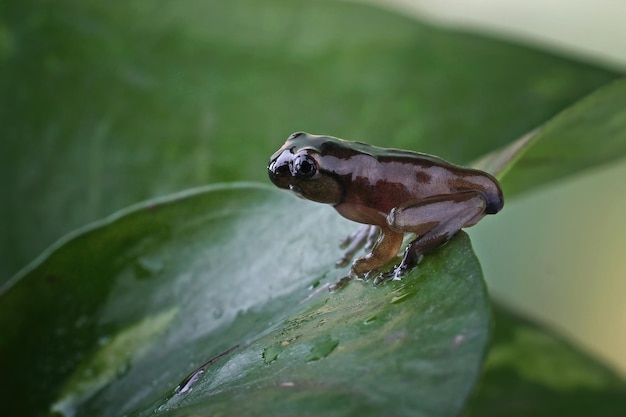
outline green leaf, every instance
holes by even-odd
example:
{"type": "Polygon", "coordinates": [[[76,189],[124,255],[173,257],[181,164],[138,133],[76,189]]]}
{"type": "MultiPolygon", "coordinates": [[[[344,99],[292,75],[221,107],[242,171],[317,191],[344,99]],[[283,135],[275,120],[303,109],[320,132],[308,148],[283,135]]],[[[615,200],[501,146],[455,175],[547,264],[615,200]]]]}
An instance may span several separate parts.
{"type": "Polygon", "coordinates": [[[353,282],[338,293],[328,293],[327,286],[347,273],[333,267],[340,252],[335,243],[354,226],[329,207],[302,201],[273,188],[238,184],[211,188],[137,206],[71,235],[45,253],[4,290],[0,300],[0,358],[3,416],[44,415],[51,410],[66,416],[154,415],[246,415],[379,415],[450,416],[460,412],[479,373],[489,337],[490,310],[480,268],[464,232],[424,259],[418,268],[402,280],[375,287],[369,282],[353,282]]]}
{"type": "Polygon", "coordinates": [[[490,349],[478,387],[471,399],[465,413],[468,416],[492,417],[508,416],[515,417],[532,415],[538,417],[561,415],[576,417],[596,416],[615,417],[623,416],[626,405],[626,383],[613,372],[562,340],[533,323],[501,307],[495,306],[496,325],[490,349]]]}
{"type": "MultiPolygon", "coordinates": [[[[580,351],[549,331],[499,306],[495,311],[495,333],[478,388],[466,411],[468,416],[552,416],[556,415],[581,416],[621,416],[626,408],[626,381],[587,353],[580,351]]],[[[540,128],[519,139],[504,149],[490,154],[474,165],[498,175],[501,179],[504,192],[508,198],[622,158],[626,155],[626,80],[621,80],[605,87],[576,103],[540,128]]],[[[556,254],[555,263],[560,261],[556,254]]],[[[600,281],[595,285],[605,285],[600,281]]]]}
{"type": "MultiPolygon", "coordinates": [[[[434,153],[462,164],[529,131],[582,96],[615,78],[617,74],[521,47],[471,35],[440,30],[367,6],[328,1],[254,0],[165,2],[142,0],[129,2],[10,0],[0,3],[0,174],[3,196],[0,200],[0,283],[62,233],[139,200],[214,181],[258,179],[268,156],[292,130],[304,130],[434,153]]],[[[213,205],[225,209],[210,220],[195,212],[190,205],[164,202],[187,228],[173,230],[145,207],[75,235],[45,253],[0,300],[1,399],[6,415],[45,414],[51,407],[63,413],[103,414],[177,404],[202,414],[209,406],[193,395],[211,388],[207,378],[228,374],[252,356],[268,369],[285,363],[285,349],[295,348],[281,337],[271,338],[290,320],[321,309],[322,294],[294,308],[308,293],[300,278],[313,285],[338,278],[327,267],[337,255],[334,245],[323,239],[310,251],[306,222],[284,230],[252,216],[249,224],[240,216],[273,208],[256,205],[264,199],[248,188],[251,195],[210,193],[212,201],[196,205],[199,211],[213,205]],[[236,345],[240,347],[209,365],[189,395],[171,397],[172,387],[204,362],[236,345]],[[234,227],[192,237],[194,218],[198,227],[215,222],[234,227]],[[230,251],[208,261],[197,253],[226,243],[230,251]],[[269,229],[281,231],[273,243],[256,242],[269,229]],[[301,260],[288,271],[281,264],[286,255],[301,260]],[[256,256],[272,247],[275,263],[256,256]],[[216,263],[221,273],[207,284],[206,278],[216,263]],[[242,293],[222,301],[220,295],[233,294],[229,283],[242,293]],[[185,275],[179,264],[192,261],[185,275]],[[258,287],[259,278],[271,287],[258,287]],[[282,271],[280,278],[267,271],[282,271]]],[[[297,364],[329,373],[341,368],[347,335],[320,332],[301,342],[297,364]]],[[[511,185],[504,184],[507,197],[589,165],[575,159],[564,170],[511,173],[511,185]]],[[[341,296],[386,297],[388,309],[416,304],[424,292],[383,293],[399,289],[409,281],[355,294],[354,283],[341,296]]],[[[297,386],[291,379],[269,394],[262,384],[273,379],[254,367],[255,385],[233,385],[217,394],[222,400],[258,386],[257,395],[268,401],[297,386]]],[[[420,287],[430,280],[429,262],[444,272],[469,256],[438,258],[436,253],[421,266],[429,275],[413,277],[420,287]]],[[[330,394],[312,400],[306,395],[328,387],[316,383],[297,397],[311,411],[337,399],[330,394]]],[[[358,321],[371,330],[389,315],[355,309],[358,321]]],[[[390,395],[397,402],[383,405],[385,412],[408,404],[416,415],[426,406],[454,408],[457,404],[405,403],[390,395]]],[[[307,225],[312,231],[338,220],[301,207],[316,221],[307,225]]],[[[462,235],[443,249],[466,253],[468,243],[462,235]]],[[[473,372],[464,371],[464,384],[452,397],[462,403],[473,372]]],[[[611,144],[608,153],[592,164],[603,163],[622,153],[611,144]]],[[[595,114],[593,124],[617,109],[610,105],[595,114]]],[[[542,340],[522,332],[524,342],[546,347],[542,340]]],[[[339,223],[320,232],[326,237],[343,230],[339,223]]],[[[429,330],[431,322],[421,323],[414,311],[411,320],[429,330]]],[[[443,304],[452,294],[434,291],[443,304]]],[[[598,131],[583,126],[584,140],[598,131]]],[[[525,353],[514,342],[507,352],[525,353]]],[[[534,389],[544,383],[531,374],[534,389]]],[[[295,215],[282,207],[282,218],[295,215]]],[[[354,298],[345,305],[362,306],[354,298]]],[[[357,406],[348,401],[346,414],[357,406]]],[[[470,367],[480,361],[464,359],[470,367]]],[[[579,124],[569,129],[574,138],[579,124]]]]}
{"type": "Polygon", "coordinates": [[[501,184],[507,197],[513,196],[571,175],[578,174],[588,169],[615,161],[626,156],[626,80],[619,80],[597,91],[568,108],[541,128],[523,137],[501,150],[493,152],[473,165],[497,175],[501,180],[501,184]]]}
{"type": "Polygon", "coordinates": [[[528,132],[574,101],[616,77],[615,73],[494,39],[443,30],[374,7],[340,1],[302,0],[161,1],[143,0],[112,2],[89,0],[5,0],[0,3],[0,182],[3,195],[0,199],[0,282],[6,279],[64,233],[139,201],[213,182],[259,179],[269,156],[292,131],[302,130],[436,154],[463,164],[528,132]]]}

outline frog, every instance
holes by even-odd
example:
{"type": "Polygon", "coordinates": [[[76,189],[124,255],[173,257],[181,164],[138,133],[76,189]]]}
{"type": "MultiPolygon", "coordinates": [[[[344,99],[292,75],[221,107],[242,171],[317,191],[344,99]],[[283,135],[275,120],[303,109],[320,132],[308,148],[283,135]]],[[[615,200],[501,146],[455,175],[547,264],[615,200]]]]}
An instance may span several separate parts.
{"type": "Polygon", "coordinates": [[[364,247],[369,251],[352,262],[349,274],[331,286],[331,290],[338,290],[354,279],[373,280],[374,286],[390,280],[399,280],[420,263],[425,255],[445,244],[462,229],[474,225],[487,215],[498,213],[504,206],[503,194],[498,180],[487,172],[454,164],[436,156],[414,151],[380,147],[357,141],[350,141],[331,136],[317,135],[304,132],[295,132],[289,136],[284,144],[271,156],[267,168],[270,181],[279,188],[288,190],[303,199],[331,205],[342,217],[363,225],[341,243],[348,249],[336,266],[347,266],[355,253],[364,247]],[[400,262],[387,271],[380,271],[399,255],[405,236],[415,236],[405,248],[400,262]]]}

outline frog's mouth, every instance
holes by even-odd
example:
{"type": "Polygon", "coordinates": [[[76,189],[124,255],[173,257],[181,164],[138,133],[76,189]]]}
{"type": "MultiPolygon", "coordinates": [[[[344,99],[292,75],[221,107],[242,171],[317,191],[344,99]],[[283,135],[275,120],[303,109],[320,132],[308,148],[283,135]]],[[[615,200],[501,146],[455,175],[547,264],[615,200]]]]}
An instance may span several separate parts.
{"type": "Polygon", "coordinates": [[[295,185],[291,184],[289,184],[289,190],[293,193],[298,197],[303,199],[307,199],[306,198],[302,189],[299,187],[295,185]]]}

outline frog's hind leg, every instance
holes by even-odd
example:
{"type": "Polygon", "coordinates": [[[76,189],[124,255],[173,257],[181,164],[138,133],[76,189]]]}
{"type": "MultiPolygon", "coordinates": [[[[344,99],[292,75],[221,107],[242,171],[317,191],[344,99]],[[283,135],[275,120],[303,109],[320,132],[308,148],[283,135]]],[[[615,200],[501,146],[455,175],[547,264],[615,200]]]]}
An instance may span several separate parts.
{"type": "Polygon", "coordinates": [[[392,278],[399,278],[420,262],[424,254],[444,244],[462,228],[472,226],[484,216],[487,203],[483,195],[478,192],[464,192],[459,194],[435,196],[408,203],[394,209],[388,216],[387,221],[391,229],[406,233],[413,233],[418,236],[407,246],[402,261],[390,272],[380,275],[373,283],[378,284],[392,278]]]}

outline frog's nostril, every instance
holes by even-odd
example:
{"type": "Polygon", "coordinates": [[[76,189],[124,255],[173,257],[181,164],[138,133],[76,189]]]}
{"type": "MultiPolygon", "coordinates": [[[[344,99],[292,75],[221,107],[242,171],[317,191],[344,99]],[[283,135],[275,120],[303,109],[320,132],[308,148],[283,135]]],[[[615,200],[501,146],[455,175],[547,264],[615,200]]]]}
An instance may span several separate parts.
{"type": "Polygon", "coordinates": [[[290,170],[287,161],[280,162],[275,160],[276,161],[272,161],[268,167],[268,170],[270,174],[270,176],[274,177],[278,177],[282,176],[286,174],[290,174],[290,170]]]}
{"type": "Polygon", "coordinates": [[[294,132],[289,136],[287,140],[292,140],[304,134],[304,132],[294,132]]]}

